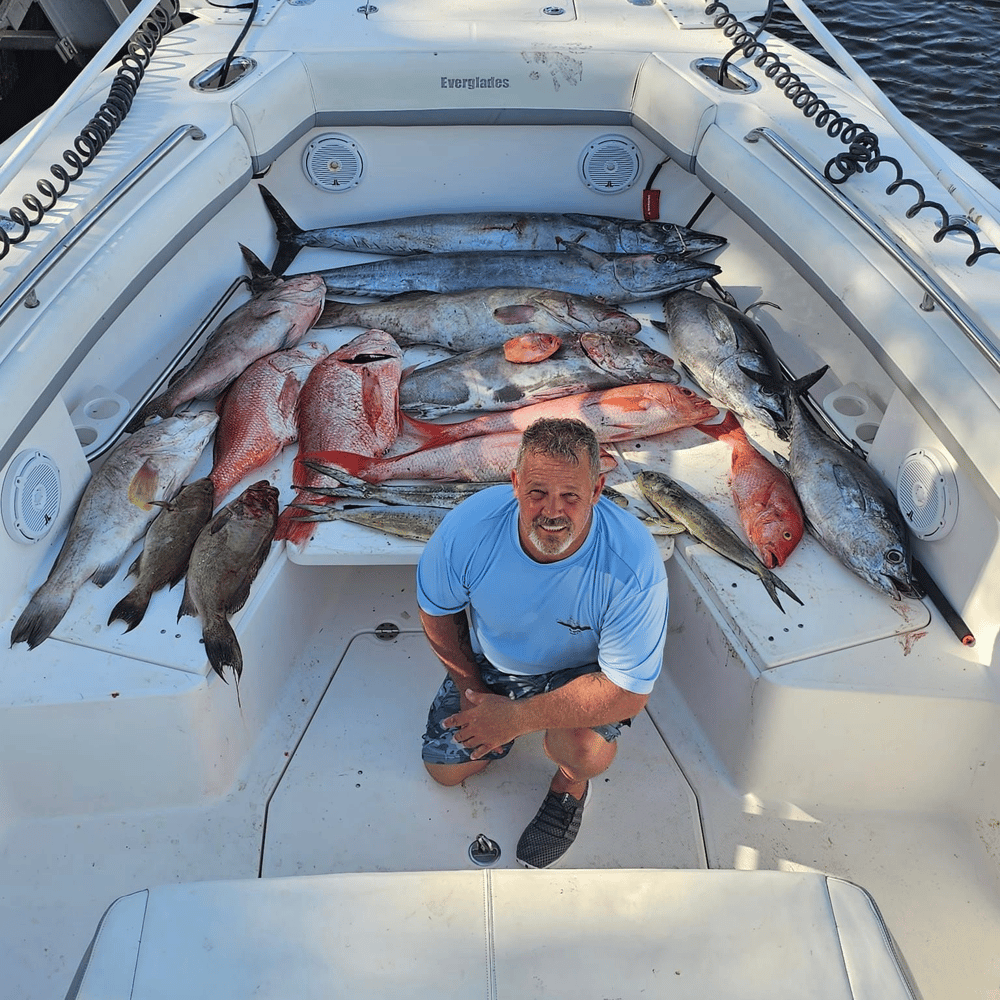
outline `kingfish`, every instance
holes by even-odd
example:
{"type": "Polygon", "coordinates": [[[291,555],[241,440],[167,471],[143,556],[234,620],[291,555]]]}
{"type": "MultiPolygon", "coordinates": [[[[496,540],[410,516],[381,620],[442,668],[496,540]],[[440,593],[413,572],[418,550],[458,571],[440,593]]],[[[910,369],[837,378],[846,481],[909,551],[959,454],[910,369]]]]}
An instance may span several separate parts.
{"type": "Polygon", "coordinates": [[[542,286],[620,304],[645,300],[713,277],[722,270],[718,266],[667,254],[603,254],[570,242],[561,250],[514,250],[441,252],[389,258],[318,271],[330,293],[359,295],[380,298],[410,291],[447,292],[502,286],[542,286]]]}
{"type": "Polygon", "coordinates": [[[448,293],[407,293],[375,302],[360,303],[328,300],[316,324],[317,328],[344,326],[373,327],[389,331],[401,346],[434,344],[456,351],[467,351],[494,346],[514,335],[526,333],[545,333],[558,335],[591,331],[625,335],[638,333],[642,324],[628,313],[592,298],[555,290],[531,287],[527,288],[480,288],[448,293]]]}
{"type": "Polygon", "coordinates": [[[741,524],[756,554],[768,569],[781,566],[800,541],[804,532],[804,516],[801,505],[788,476],[755,448],[732,412],[728,412],[724,420],[715,425],[699,424],[699,430],[729,445],[731,452],[729,484],[741,524]]]}
{"type": "Polygon", "coordinates": [[[278,514],[278,490],[265,479],[249,487],[235,499],[221,508],[199,533],[191,552],[183,597],[177,619],[189,614],[200,619],[207,657],[213,669],[224,680],[226,667],[232,670],[237,688],[243,667],[242,651],[227,617],[242,608],[248,598],[251,586],[266,558],[274,535],[278,514]]]}
{"type": "Polygon", "coordinates": [[[736,564],[748,570],[759,578],[776,606],[784,613],[776,591],[781,590],[799,604],[803,603],[785,583],[763,564],[743,541],[711,510],[668,476],[654,471],[644,470],[635,477],[643,494],[660,514],[677,522],[693,536],[736,564]]]}
{"type": "Polygon", "coordinates": [[[167,417],[189,401],[196,399],[215,399],[254,361],[275,351],[296,346],[305,336],[321,313],[326,296],[322,279],[312,274],[284,280],[270,272],[251,251],[241,245],[241,251],[252,273],[251,298],[227,316],[209,337],[201,353],[179,373],[166,390],[146,402],[130,420],[126,429],[132,433],[154,416],[167,417]]]}
{"type": "Polygon", "coordinates": [[[171,500],[198,461],[219,419],[213,411],[182,413],[136,431],[117,445],[87,484],[77,506],[65,540],[49,576],[32,597],[13,628],[10,645],[25,641],[32,649],[48,637],[67,612],[77,591],[90,579],[100,588],[115,576],[128,549],[142,536],[161,509],[156,502],[171,500]]]}
{"type": "Polygon", "coordinates": [[[421,252],[532,249],[556,249],[557,239],[580,242],[599,252],[643,253],[650,252],[697,256],[725,245],[726,239],[669,222],[643,221],[595,215],[518,212],[486,212],[438,213],[302,231],[270,191],[260,184],[260,190],[276,228],[279,248],[273,268],[281,274],[302,247],[325,247],[391,255],[421,252]]]}
{"type": "Polygon", "coordinates": [[[432,418],[455,412],[510,410],[544,400],[639,382],[679,382],[680,374],[673,366],[671,359],[636,338],[593,333],[563,335],[561,347],[546,360],[530,364],[518,364],[507,361],[503,345],[460,354],[405,374],[400,386],[400,407],[409,414],[424,418],[432,418]]]}
{"type": "Polygon", "coordinates": [[[918,599],[923,596],[923,589],[914,576],[909,533],[893,493],[871,467],[859,455],[824,432],[806,412],[797,395],[790,394],[788,403],[790,447],[787,469],[802,505],[808,525],[822,545],[844,565],[873,588],[895,600],[905,596],[918,599]]]}
{"type": "MultiPolygon", "coordinates": [[[[722,302],[715,301],[700,293],[681,289],[664,299],[665,322],[653,324],[667,332],[675,359],[707,395],[746,419],[755,420],[782,434],[786,418],[783,374],[780,362],[765,332],[744,313],[722,302]]],[[[826,367],[805,376],[793,385],[795,392],[809,387],[825,373],[826,367]]]]}
{"type": "Polygon", "coordinates": [[[200,531],[212,516],[214,489],[211,478],[204,477],[182,487],[171,501],[158,501],[163,509],[152,522],[145,535],[143,548],[129,569],[129,575],[135,574],[138,578],[135,586],[113,609],[108,619],[108,625],[119,619],[127,623],[126,631],[130,631],[142,621],[153,593],[166,586],[173,587],[182,579],[186,571],[191,550],[200,531]]]}

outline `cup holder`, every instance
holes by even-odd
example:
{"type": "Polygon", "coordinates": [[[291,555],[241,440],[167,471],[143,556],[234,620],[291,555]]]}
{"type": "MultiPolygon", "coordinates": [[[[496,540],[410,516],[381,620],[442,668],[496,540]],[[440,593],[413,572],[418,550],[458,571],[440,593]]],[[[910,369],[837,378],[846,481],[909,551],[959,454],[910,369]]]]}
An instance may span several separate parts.
{"type": "Polygon", "coordinates": [[[867,453],[870,449],[877,433],[884,413],[865,393],[857,383],[850,383],[830,393],[822,400],[823,410],[841,431],[867,453]]]}

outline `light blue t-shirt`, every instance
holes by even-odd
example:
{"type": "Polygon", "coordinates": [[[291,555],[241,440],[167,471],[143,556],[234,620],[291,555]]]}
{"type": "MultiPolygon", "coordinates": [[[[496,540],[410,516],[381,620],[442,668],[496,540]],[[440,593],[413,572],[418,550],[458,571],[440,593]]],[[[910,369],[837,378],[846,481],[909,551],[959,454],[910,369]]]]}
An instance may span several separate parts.
{"type": "Polygon", "coordinates": [[[524,552],[517,533],[518,506],[510,484],[483,489],[449,512],[425,547],[417,568],[418,606],[429,615],[444,616],[470,607],[472,648],[505,673],[536,674],[595,663],[614,684],[636,694],[649,694],[660,671],[666,632],[668,595],[663,559],[650,533],[637,519],[602,497],[595,506],[588,536],[580,549],[565,559],[549,563],[536,562],[524,552]]]}

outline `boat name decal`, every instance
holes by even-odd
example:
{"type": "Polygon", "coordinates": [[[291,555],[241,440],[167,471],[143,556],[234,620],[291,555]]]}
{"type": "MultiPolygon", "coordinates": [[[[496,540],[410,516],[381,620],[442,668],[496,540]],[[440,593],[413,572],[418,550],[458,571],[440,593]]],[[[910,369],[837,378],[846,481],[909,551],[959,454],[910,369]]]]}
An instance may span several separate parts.
{"type": "Polygon", "coordinates": [[[442,89],[485,89],[508,88],[510,84],[509,78],[490,77],[486,78],[480,77],[450,78],[442,76],[440,85],[442,89]]]}

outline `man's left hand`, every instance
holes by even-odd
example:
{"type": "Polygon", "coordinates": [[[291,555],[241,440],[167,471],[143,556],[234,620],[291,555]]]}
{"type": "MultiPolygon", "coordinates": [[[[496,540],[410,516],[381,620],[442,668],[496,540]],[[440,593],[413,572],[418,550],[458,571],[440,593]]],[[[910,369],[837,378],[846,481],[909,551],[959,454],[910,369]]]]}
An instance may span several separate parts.
{"type": "Polygon", "coordinates": [[[518,702],[497,694],[477,692],[470,689],[465,692],[465,697],[472,707],[463,710],[443,720],[445,727],[457,729],[453,738],[471,751],[471,759],[477,760],[524,734],[518,702]]]}

